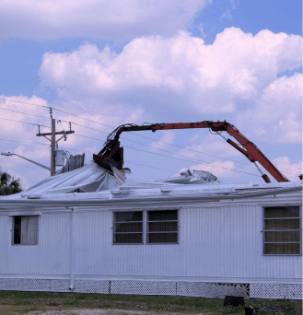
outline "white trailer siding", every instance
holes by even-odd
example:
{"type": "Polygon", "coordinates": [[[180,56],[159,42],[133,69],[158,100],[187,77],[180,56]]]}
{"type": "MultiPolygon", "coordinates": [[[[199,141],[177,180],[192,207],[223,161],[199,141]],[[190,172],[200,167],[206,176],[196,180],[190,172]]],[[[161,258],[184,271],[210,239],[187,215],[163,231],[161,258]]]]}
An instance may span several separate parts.
{"type": "Polygon", "coordinates": [[[12,245],[12,215],[28,214],[28,207],[3,211],[0,216],[0,289],[56,291],[67,291],[70,284],[71,272],[74,267],[75,279],[74,292],[157,294],[181,295],[214,297],[231,294],[231,288],[237,295],[242,288],[251,297],[288,298],[302,298],[302,255],[274,256],[263,256],[263,206],[274,205],[302,205],[298,194],[290,197],[284,196],[279,198],[271,197],[242,201],[207,203],[188,200],[187,205],[178,206],[179,201],[150,203],[149,207],[133,201],[119,206],[96,202],[78,207],[73,206],[75,213],[74,236],[71,240],[71,224],[72,212],[70,207],[42,207],[31,207],[31,215],[39,213],[39,222],[38,245],[12,245]],[[113,211],[146,211],[147,210],[178,209],[179,244],[113,245],[113,211]],[[239,284],[236,288],[227,284],[239,284]],[[74,256],[70,255],[74,245],[74,256]],[[246,285],[250,284],[250,291],[246,285]]]}
{"type": "Polygon", "coordinates": [[[76,242],[75,273],[82,276],[119,277],[126,279],[146,278],[173,279],[224,281],[232,282],[236,280],[241,282],[280,281],[289,283],[298,282],[302,277],[301,256],[263,256],[263,208],[258,206],[185,208],[179,210],[179,244],[112,245],[113,235],[113,216],[111,211],[93,212],[87,211],[76,214],[76,242]]]}
{"type": "Polygon", "coordinates": [[[55,276],[63,275],[68,276],[69,272],[69,259],[70,249],[69,242],[70,214],[66,212],[62,213],[55,212],[53,213],[42,213],[39,217],[38,245],[12,245],[12,216],[0,215],[1,229],[3,237],[0,238],[0,250],[1,254],[0,263],[0,275],[21,275],[29,277],[33,275],[38,276],[48,275],[55,276]]]}

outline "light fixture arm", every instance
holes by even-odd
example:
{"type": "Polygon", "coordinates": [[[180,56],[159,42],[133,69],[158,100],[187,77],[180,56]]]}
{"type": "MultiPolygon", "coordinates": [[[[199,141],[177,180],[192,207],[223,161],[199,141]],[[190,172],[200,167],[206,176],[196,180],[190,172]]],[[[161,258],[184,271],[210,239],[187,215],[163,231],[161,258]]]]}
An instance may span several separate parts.
{"type": "Polygon", "coordinates": [[[12,156],[14,155],[19,157],[32,163],[45,169],[49,171],[51,170],[50,167],[48,167],[44,165],[29,159],[20,155],[8,152],[7,153],[3,152],[2,151],[1,155],[8,156],[12,156]]]}

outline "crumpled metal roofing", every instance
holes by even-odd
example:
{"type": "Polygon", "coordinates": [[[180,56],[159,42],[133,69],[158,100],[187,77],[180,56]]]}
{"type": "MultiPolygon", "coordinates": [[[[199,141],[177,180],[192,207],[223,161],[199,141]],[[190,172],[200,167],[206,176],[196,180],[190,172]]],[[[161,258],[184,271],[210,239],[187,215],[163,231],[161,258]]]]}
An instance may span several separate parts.
{"type": "Polygon", "coordinates": [[[197,196],[201,199],[206,198],[218,198],[222,199],[235,198],[244,198],[271,194],[291,191],[295,191],[302,188],[301,184],[291,183],[276,183],[259,185],[243,184],[223,184],[216,181],[205,182],[202,176],[210,177],[211,173],[205,174],[201,173],[195,182],[190,182],[195,176],[187,174],[189,176],[180,176],[181,182],[168,182],[167,180],[157,181],[147,181],[127,180],[119,169],[113,168],[113,173],[93,163],[63,174],[50,177],[38,183],[22,193],[9,196],[4,196],[0,198],[2,203],[6,200],[31,199],[45,199],[53,202],[61,200],[88,200],[93,199],[104,200],[130,198],[140,200],[143,198],[187,198],[191,196],[197,196]],[[184,178],[189,178],[190,180],[184,180],[184,178]],[[193,184],[198,185],[188,185],[188,183],[193,184]]]}
{"type": "Polygon", "coordinates": [[[49,177],[33,186],[27,190],[22,193],[22,195],[51,194],[65,193],[82,192],[96,192],[104,190],[112,189],[116,188],[121,185],[125,181],[125,177],[119,170],[115,169],[113,175],[107,170],[101,167],[94,163],[90,164],[69,172],[49,177]]]}

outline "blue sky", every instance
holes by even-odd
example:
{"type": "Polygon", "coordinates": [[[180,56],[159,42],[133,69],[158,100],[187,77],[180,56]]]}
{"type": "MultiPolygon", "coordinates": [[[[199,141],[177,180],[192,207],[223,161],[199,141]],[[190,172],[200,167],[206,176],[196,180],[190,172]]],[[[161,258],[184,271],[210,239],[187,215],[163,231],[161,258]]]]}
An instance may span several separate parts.
{"type": "MultiPolygon", "coordinates": [[[[60,142],[60,147],[70,150],[71,154],[86,153],[86,162],[90,163],[93,153],[99,153],[107,133],[120,124],[216,120],[227,120],[233,124],[262,150],[269,159],[292,181],[302,172],[302,4],[299,0],[288,1],[278,0],[212,0],[168,0],[164,2],[131,0],[95,1],[43,1],[31,0],[24,3],[14,0],[0,3],[0,89],[1,145],[1,151],[11,151],[49,165],[49,150],[46,140],[36,137],[37,127],[19,122],[50,125],[48,109],[31,104],[54,107],[66,112],[54,111],[54,118],[74,122],[75,135],[69,136],[67,142],[60,142]]],[[[182,169],[202,169],[213,172],[222,182],[251,182],[262,183],[257,170],[242,156],[220,138],[209,134],[208,130],[188,130],[141,134],[155,140],[125,134],[122,144],[125,148],[126,165],[132,169],[131,178],[158,179],[176,175],[182,169]]],[[[15,157],[8,158],[1,156],[1,168],[21,180],[22,186],[26,188],[47,176],[48,172],[15,157]]],[[[67,123],[60,123],[56,129],[67,129],[67,123]]]]}

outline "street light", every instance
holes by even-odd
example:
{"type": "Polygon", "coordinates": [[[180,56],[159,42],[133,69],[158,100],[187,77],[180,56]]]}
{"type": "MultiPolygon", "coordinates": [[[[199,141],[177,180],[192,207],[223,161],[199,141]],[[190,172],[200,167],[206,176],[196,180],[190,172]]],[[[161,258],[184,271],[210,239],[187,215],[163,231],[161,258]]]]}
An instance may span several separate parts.
{"type": "Polygon", "coordinates": [[[6,153],[7,152],[2,152],[1,155],[6,156],[12,156],[14,155],[19,157],[28,161],[45,169],[49,171],[51,171],[51,168],[39,163],[24,157],[20,155],[8,152],[6,153]]]}

